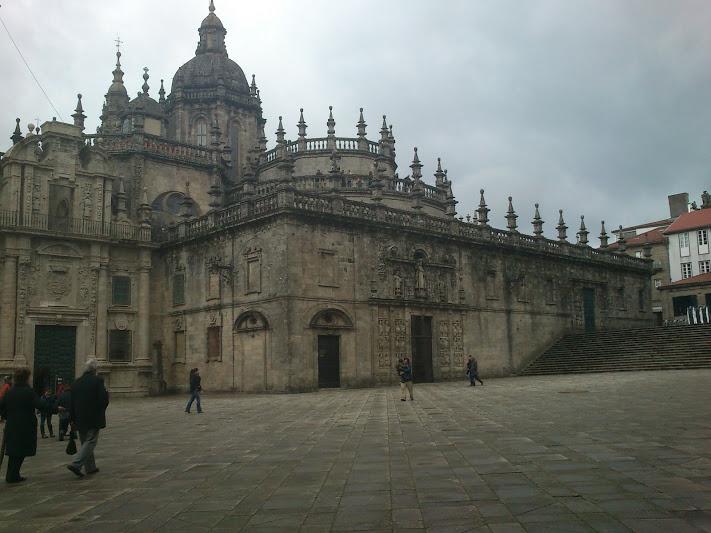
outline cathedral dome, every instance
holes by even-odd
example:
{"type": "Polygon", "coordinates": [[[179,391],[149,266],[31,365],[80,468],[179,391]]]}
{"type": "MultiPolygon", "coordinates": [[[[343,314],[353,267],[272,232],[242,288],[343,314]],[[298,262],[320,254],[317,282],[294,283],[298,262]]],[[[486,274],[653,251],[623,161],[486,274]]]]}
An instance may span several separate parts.
{"type": "Polygon", "coordinates": [[[249,86],[245,74],[239,65],[227,57],[227,53],[211,52],[206,52],[197,55],[178,69],[174,77],[172,85],[172,92],[175,93],[177,89],[192,89],[215,88],[222,84],[230,91],[249,95],[249,86]]]}
{"type": "Polygon", "coordinates": [[[214,2],[210,2],[210,12],[202,22],[198,31],[200,38],[195,57],[180,67],[173,78],[172,89],[173,94],[179,89],[189,92],[204,89],[213,89],[223,85],[228,92],[249,95],[250,89],[247,80],[243,71],[237,63],[229,59],[225,45],[225,36],[227,32],[219,18],[215,13],[214,2]]]}

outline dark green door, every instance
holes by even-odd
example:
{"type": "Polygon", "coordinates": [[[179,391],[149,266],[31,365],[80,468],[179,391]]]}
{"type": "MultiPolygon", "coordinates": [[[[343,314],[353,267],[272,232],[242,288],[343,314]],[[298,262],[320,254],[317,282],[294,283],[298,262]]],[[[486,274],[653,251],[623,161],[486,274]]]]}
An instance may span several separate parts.
{"type": "Polygon", "coordinates": [[[595,290],[591,288],[583,288],[583,302],[584,324],[586,333],[595,331],[595,290]]]}
{"type": "Polygon", "coordinates": [[[413,315],[411,318],[411,334],[412,356],[411,364],[413,373],[413,380],[415,383],[434,382],[433,369],[433,349],[432,326],[432,317],[426,316],[417,316],[413,315]]]}
{"type": "Polygon", "coordinates": [[[319,388],[336,388],[340,387],[340,355],[339,351],[340,343],[340,336],[318,335],[318,376],[319,388]]]}
{"type": "Polygon", "coordinates": [[[35,389],[38,393],[47,388],[54,390],[60,377],[64,383],[70,383],[74,380],[75,370],[76,327],[70,326],[35,326],[34,377],[33,381],[35,389]]]}

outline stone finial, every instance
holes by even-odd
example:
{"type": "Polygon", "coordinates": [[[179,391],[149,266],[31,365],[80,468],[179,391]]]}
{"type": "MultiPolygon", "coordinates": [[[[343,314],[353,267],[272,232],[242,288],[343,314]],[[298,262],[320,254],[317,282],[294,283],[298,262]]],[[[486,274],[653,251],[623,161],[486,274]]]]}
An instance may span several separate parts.
{"type": "Polygon", "coordinates": [[[113,72],[114,80],[113,78],[114,83],[118,83],[123,84],[123,77],[124,73],[121,68],[120,59],[122,55],[120,51],[117,50],[116,55],[116,64],[115,69],[113,72]]]}
{"type": "Polygon", "coordinates": [[[147,66],[143,68],[144,73],[142,77],[143,77],[144,82],[142,86],[143,94],[147,96],[149,95],[149,84],[148,86],[149,74],[148,75],[149,70],[147,66]]]}
{"type": "Polygon", "coordinates": [[[78,127],[83,131],[85,126],[84,122],[86,118],[83,111],[82,100],[82,95],[78,93],[77,98],[77,104],[75,112],[72,116],[74,120],[74,125],[78,127]]]}
{"type": "Polygon", "coordinates": [[[623,227],[621,224],[618,229],[618,239],[617,243],[618,245],[618,249],[621,253],[626,251],[626,240],[623,233],[623,227]]]}
{"type": "Polygon", "coordinates": [[[283,116],[279,116],[279,122],[278,127],[276,132],[277,140],[277,144],[281,145],[285,144],[285,130],[283,126],[282,117],[283,116]]]}
{"type": "Polygon", "coordinates": [[[209,9],[210,13],[214,13],[216,9],[215,10],[214,0],[210,0],[210,4],[209,9]]]}
{"type": "Polygon", "coordinates": [[[328,128],[327,132],[328,136],[335,136],[335,127],[336,123],[334,119],[332,111],[333,107],[329,105],[329,117],[327,123],[327,128],[328,128]]]}
{"type": "Polygon", "coordinates": [[[20,118],[16,118],[16,125],[12,136],[11,137],[12,142],[13,140],[13,145],[19,143],[24,138],[22,134],[22,132],[20,126],[21,119],[20,118]]]}
{"type": "Polygon", "coordinates": [[[512,198],[510,195],[508,198],[508,208],[506,216],[508,230],[511,232],[517,233],[517,220],[518,216],[515,212],[512,202],[512,198]]]}
{"type": "Polygon", "coordinates": [[[159,103],[165,103],[166,99],[165,96],[166,92],[164,86],[164,79],[159,80],[161,83],[159,91],[159,103]]]}
{"type": "Polygon", "coordinates": [[[150,224],[152,212],[152,208],[148,201],[147,187],[143,187],[141,203],[139,206],[138,212],[139,218],[142,224],[150,224]]]}
{"type": "Polygon", "coordinates": [[[256,98],[258,89],[256,82],[256,78],[255,74],[252,74],[252,81],[250,87],[250,95],[256,98]]]}
{"type": "Polygon", "coordinates": [[[381,137],[380,141],[382,142],[380,143],[387,143],[389,139],[389,135],[390,131],[387,124],[387,119],[386,115],[383,115],[383,123],[380,131],[381,137]]]}
{"type": "Polygon", "coordinates": [[[444,187],[447,181],[446,178],[446,173],[442,169],[441,162],[441,158],[437,157],[437,168],[434,174],[435,179],[435,183],[437,187],[444,187]]]}
{"type": "Polygon", "coordinates": [[[211,178],[212,183],[209,189],[208,194],[210,198],[209,206],[211,211],[218,210],[221,206],[221,195],[220,180],[219,175],[213,175],[212,180],[211,178]]]}
{"type": "Polygon", "coordinates": [[[581,219],[580,228],[577,234],[578,240],[578,244],[582,246],[587,246],[589,241],[588,238],[589,233],[586,227],[584,220],[584,215],[581,215],[581,219]]]}
{"type": "Polygon", "coordinates": [[[414,149],[414,154],[413,161],[410,167],[412,169],[412,173],[411,178],[415,181],[415,185],[420,186],[418,185],[421,181],[422,175],[421,170],[423,166],[420,161],[418,154],[418,149],[416,146],[414,149]]]}
{"type": "Polygon", "coordinates": [[[563,214],[563,210],[559,208],[559,219],[558,224],[556,228],[558,231],[558,239],[561,241],[567,241],[567,230],[568,228],[564,221],[563,214]]]}
{"type": "Polygon", "coordinates": [[[543,238],[543,226],[544,222],[540,215],[539,208],[539,203],[535,203],[535,209],[534,218],[532,223],[534,230],[533,232],[537,239],[543,238]]]}
{"type": "Polygon", "coordinates": [[[357,134],[359,138],[365,139],[366,135],[366,129],[367,125],[364,119],[363,110],[363,108],[360,108],[360,113],[359,120],[357,124],[357,134]]]}
{"type": "Polygon", "coordinates": [[[605,224],[605,220],[601,221],[601,232],[599,236],[600,244],[600,248],[602,249],[606,249],[609,245],[609,237],[606,231],[605,224]]]}
{"type": "Polygon", "coordinates": [[[180,217],[187,221],[189,219],[192,217],[192,210],[193,200],[190,195],[190,182],[188,181],[185,185],[185,194],[183,198],[180,203],[180,217]]]}
{"type": "Polygon", "coordinates": [[[488,215],[490,210],[487,206],[484,196],[484,189],[480,189],[480,201],[479,206],[477,210],[477,220],[479,225],[484,226],[488,225],[489,219],[488,215]]]}
{"type": "Polygon", "coordinates": [[[125,190],[124,183],[123,179],[120,179],[118,192],[116,196],[117,200],[117,217],[120,219],[125,219],[127,216],[127,196],[125,190]]]}
{"type": "Polygon", "coordinates": [[[304,139],[305,139],[307,134],[306,133],[307,125],[304,119],[303,108],[301,108],[300,111],[300,118],[298,124],[297,122],[299,140],[304,139]]]}

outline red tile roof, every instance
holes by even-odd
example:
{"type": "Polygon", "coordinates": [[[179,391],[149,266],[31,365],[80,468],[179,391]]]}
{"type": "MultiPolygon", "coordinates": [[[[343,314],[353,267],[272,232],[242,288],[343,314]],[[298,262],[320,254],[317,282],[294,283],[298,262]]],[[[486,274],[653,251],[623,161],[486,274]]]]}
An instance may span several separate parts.
{"type": "Polygon", "coordinates": [[[711,208],[707,208],[683,213],[663,232],[666,234],[673,234],[701,228],[711,227],[711,208]]]}
{"type": "Polygon", "coordinates": [[[711,273],[704,273],[706,274],[701,274],[684,279],[676,281],[658,288],[662,289],[667,289],[680,287],[692,285],[702,285],[707,283],[711,284],[711,273]]]}
{"type": "MultiPolygon", "coordinates": [[[[623,227],[622,231],[625,232],[642,228],[651,227],[656,227],[667,226],[672,223],[676,219],[672,218],[668,218],[666,219],[640,224],[628,227],[623,227]]],[[[619,229],[616,228],[612,230],[613,235],[619,233],[619,229]]]]}
{"type": "MultiPolygon", "coordinates": [[[[661,244],[666,242],[666,238],[663,234],[664,228],[657,228],[633,237],[631,237],[626,239],[626,247],[641,247],[648,243],[651,244],[661,244]]],[[[608,247],[613,250],[619,248],[619,242],[614,242],[608,247]]]]}

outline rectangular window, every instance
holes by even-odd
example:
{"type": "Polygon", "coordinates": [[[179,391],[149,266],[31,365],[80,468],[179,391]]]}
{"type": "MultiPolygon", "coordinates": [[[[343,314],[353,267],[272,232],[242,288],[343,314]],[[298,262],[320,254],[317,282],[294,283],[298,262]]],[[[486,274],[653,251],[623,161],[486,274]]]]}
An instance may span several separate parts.
{"type": "Polygon", "coordinates": [[[556,301],[555,288],[554,280],[552,278],[548,278],[545,282],[545,303],[548,305],[555,305],[556,301]]]}
{"type": "Polygon", "coordinates": [[[177,274],[173,276],[173,306],[181,305],[185,304],[185,274],[177,274]]]}
{"type": "Polygon", "coordinates": [[[497,275],[496,271],[487,271],[486,290],[486,299],[493,300],[498,298],[497,275]]]}
{"type": "Polygon", "coordinates": [[[645,309],[646,298],[645,297],[645,290],[643,289],[639,289],[638,294],[638,307],[639,311],[644,311],[645,309]]]}
{"type": "Polygon", "coordinates": [[[689,263],[681,263],[681,275],[682,279],[686,279],[692,277],[693,273],[692,267],[692,263],[688,262],[689,263]]]}
{"type": "Polygon", "coordinates": [[[705,229],[699,230],[697,232],[698,254],[708,254],[709,250],[708,231],[705,229]]]}
{"type": "Polygon", "coordinates": [[[638,258],[643,258],[643,252],[641,251],[636,251],[635,253],[635,257],[638,258]]]}
{"type": "Polygon", "coordinates": [[[207,328],[207,361],[221,361],[221,326],[213,326],[207,328]]]}
{"type": "Polygon", "coordinates": [[[690,255],[689,234],[687,233],[681,233],[678,238],[679,238],[680,253],[681,257],[687,257],[690,255]]]}
{"type": "Polygon", "coordinates": [[[131,342],[131,331],[125,330],[109,330],[109,360],[116,362],[130,362],[132,349],[131,342]]]}
{"type": "Polygon", "coordinates": [[[185,363],[186,359],[185,355],[186,353],[186,336],[184,331],[177,331],[174,333],[175,347],[175,363],[185,363]]]}
{"type": "Polygon", "coordinates": [[[654,285],[656,289],[657,288],[661,287],[662,283],[663,282],[659,279],[655,279],[654,281],[654,285]]]}
{"type": "Polygon", "coordinates": [[[112,276],[112,305],[127,306],[131,305],[131,279],[127,276],[112,276]]]}
{"type": "Polygon", "coordinates": [[[618,295],[618,308],[621,310],[626,310],[627,308],[626,295],[625,288],[624,286],[620,286],[617,291],[618,295]]]}
{"type": "Polygon", "coordinates": [[[213,300],[221,298],[221,278],[220,271],[216,269],[210,269],[208,272],[208,281],[207,300],[213,300]]]}
{"type": "Polygon", "coordinates": [[[699,262],[699,270],[700,274],[704,274],[711,273],[711,260],[703,260],[699,262]]]}
{"type": "Polygon", "coordinates": [[[208,140],[208,132],[207,123],[203,118],[197,122],[196,127],[196,145],[203,147],[207,146],[208,140]]]}
{"type": "Polygon", "coordinates": [[[261,292],[261,260],[260,256],[254,256],[247,259],[246,278],[246,293],[257,293],[261,292]]]}

